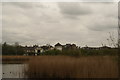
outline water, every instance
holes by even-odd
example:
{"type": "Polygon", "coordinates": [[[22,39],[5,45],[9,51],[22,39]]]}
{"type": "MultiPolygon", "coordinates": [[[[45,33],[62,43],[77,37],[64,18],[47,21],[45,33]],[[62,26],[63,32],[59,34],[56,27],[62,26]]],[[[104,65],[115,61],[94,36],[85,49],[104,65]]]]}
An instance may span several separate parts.
{"type": "Polygon", "coordinates": [[[28,64],[3,64],[2,67],[2,78],[25,78],[25,74],[24,76],[25,73],[24,70],[26,69],[27,65],[28,64]]]}

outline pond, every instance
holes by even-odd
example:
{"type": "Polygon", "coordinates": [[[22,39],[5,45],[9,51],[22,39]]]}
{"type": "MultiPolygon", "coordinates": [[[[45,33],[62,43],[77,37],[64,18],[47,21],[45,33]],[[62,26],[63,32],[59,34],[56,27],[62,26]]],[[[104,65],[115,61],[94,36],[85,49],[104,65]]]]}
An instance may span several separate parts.
{"type": "Polygon", "coordinates": [[[27,67],[27,64],[2,64],[2,78],[25,78],[25,74],[24,76],[25,73],[24,71],[27,67]]]}

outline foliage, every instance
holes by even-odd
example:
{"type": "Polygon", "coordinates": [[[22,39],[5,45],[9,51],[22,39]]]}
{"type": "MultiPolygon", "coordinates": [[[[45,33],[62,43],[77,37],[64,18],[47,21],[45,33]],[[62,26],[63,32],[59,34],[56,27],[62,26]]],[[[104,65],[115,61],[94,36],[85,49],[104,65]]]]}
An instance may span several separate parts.
{"type": "Polygon", "coordinates": [[[2,44],[2,55],[23,55],[25,53],[23,49],[22,50],[22,46],[16,46],[10,45],[5,42],[6,43],[2,44]]]}
{"type": "Polygon", "coordinates": [[[49,50],[42,53],[41,55],[57,55],[61,54],[61,51],[54,49],[53,50],[49,50]]]}
{"type": "MultiPolygon", "coordinates": [[[[88,56],[91,55],[89,56],[94,55],[117,55],[118,51],[118,49],[116,48],[106,49],[108,48],[96,49],[90,49],[76,48],[70,49],[72,48],[63,48],[63,50],[62,51],[54,49],[52,50],[47,50],[43,52],[38,54],[39,55],[52,55],[52,56],[56,55],[60,55],[75,56],[88,56]]],[[[10,45],[5,42],[6,43],[2,44],[2,54],[5,55],[21,55],[26,54],[31,55],[35,55],[35,53],[34,52],[26,53],[25,52],[23,49],[23,47],[17,43],[16,45],[10,45]]]]}
{"type": "Polygon", "coordinates": [[[81,51],[82,55],[86,55],[84,56],[89,55],[117,55],[118,51],[118,49],[97,49],[99,50],[91,49],[86,49],[88,50],[84,49],[81,49],[81,51]]]}
{"type": "Polygon", "coordinates": [[[54,55],[52,56],[57,55],[62,55],[73,56],[77,57],[78,56],[88,56],[101,55],[117,55],[118,51],[118,49],[113,49],[115,48],[111,49],[97,49],[99,50],[93,49],[84,49],[80,48],[82,49],[64,49],[61,51],[53,49],[55,50],[49,50],[42,53],[40,54],[43,55],[54,55]]]}
{"type": "Polygon", "coordinates": [[[62,55],[75,56],[80,56],[81,54],[81,53],[80,49],[63,49],[62,54],[62,55]]]}

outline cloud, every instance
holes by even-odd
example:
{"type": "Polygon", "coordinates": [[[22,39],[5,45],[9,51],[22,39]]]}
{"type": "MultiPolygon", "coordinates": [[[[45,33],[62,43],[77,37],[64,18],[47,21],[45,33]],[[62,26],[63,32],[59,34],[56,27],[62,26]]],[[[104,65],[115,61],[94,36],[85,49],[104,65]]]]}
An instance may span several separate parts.
{"type": "Polygon", "coordinates": [[[86,45],[95,46],[100,46],[102,41],[106,44],[107,44],[106,38],[107,39],[109,35],[106,35],[110,32],[115,32],[115,36],[117,36],[117,23],[116,25],[117,20],[116,13],[117,9],[116,8],[116,4],[110,3],[112,4],[96,3],[74,3],[70,2],[58,3],[46,3],[42,2],[38,3],[34,2],[20,2],[18,3],[3,3],[3,13],[2,17],[3,26],[2,24],[3,30],[3,42],[5,41],[9,43],[19,42],[20,44],[27,45],[37,44],[41,45],[46,44],[50,44],[54,45],[55,43],[59,42],[63,44],[68,43],[75,43],[78,45],[82,46],[86,45]],[[99,38],[98,35],[98,34],[100,34],[99,38]]]}
{"type": "Polygon", "coordinates": [[[89,20],[89,24],[87,24],[87,28],[91,30],[98,31],[106,31],[112,29],[116,29],[116,31],[118,27],[117,22],[118,24],[118,19],[116,18],[111,17],[97,16],[91,16],[90,19],[92,20],[89,20]],[[93,19],[94,21],[95,22],[92,21],[93,19]]]}
{"type": "Polygon", "coordinates": [[[7,4],[3,3],[3,6],[8,5],[12,5],[17,7],[29,9],[37,7],[42,8],[47,8],[45,6],[40,3],[35,2],[37,3],[33,2],[35,3],[31,2],[7,2],[7,4]]]}
{"type": "Polygon", "coordinates": [[[82,6],[84,5],[76,2],[70,2],[64,3],[66,2],[62,3],[58,3],[58,7],[60,8],[61,13],[65,16],[69,18],[73,18],[77,17],[81,15],[86,15],[91,13],[91,11],[88,7],[84,6],[82,6]]]}

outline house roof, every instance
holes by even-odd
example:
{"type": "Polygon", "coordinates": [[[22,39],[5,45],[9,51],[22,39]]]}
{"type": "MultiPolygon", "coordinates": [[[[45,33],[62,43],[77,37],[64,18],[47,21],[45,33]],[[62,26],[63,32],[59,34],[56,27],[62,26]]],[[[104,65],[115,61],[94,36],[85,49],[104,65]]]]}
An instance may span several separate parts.
{"type": "Polygon", "coordinates": [[[54,46],[63,46],[59,43],[58,43],[54,46]]]}
{"type": "Polygon", "coordinates": [[[32,47],[23,47],[24,50],[34,50],[36,48],[32,47]]]}
{"type": "Polygon", "coordinates": [[[102,47],[99,48],[110,48],[112,47],[104,46],[102,47]]]}
{"type": "Polygon", "coordinates": [[[41,46],[41,48],[45,50],[49,49],[49,47],[47,46],[41,46]]]}

